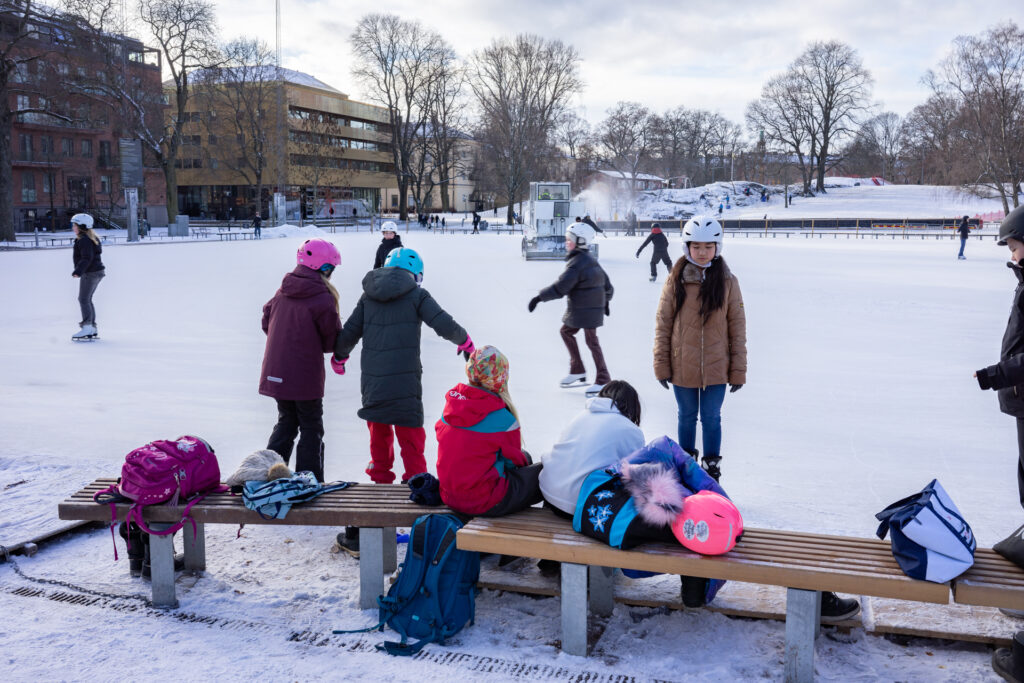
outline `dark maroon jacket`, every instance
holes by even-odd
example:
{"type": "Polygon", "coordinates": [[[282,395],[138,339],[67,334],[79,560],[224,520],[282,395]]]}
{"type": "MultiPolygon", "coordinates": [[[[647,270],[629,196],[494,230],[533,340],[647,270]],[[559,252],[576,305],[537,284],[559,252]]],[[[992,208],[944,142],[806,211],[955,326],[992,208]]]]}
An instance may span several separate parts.
{"type": "Polygon", "coordinates": [[[267,335],[267,339],[259,388],[260,394],[283,400],[309,400],[323,398],[325,378],[324,354],[333,351],[335,338],[341,329],[341,322],[335,300],[318,272],[299,264],[293,271],[284,277],[281,287],[263,309],[262,329],[267,335]]]}

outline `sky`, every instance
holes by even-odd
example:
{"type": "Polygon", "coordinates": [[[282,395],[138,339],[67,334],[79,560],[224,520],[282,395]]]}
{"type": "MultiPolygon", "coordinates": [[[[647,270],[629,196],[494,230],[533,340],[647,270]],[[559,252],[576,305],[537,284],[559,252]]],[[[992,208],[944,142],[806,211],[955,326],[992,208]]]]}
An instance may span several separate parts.
{"type": "MultiPolygon", "coordinates": [[[[983,3],[914,0],[803,2],[792,0],[740,0],[728,4],[703,0],[634,0],[628,4],[615,0],[568,0],[561,2],[472,0],[383,0],[370,4],[341,3],[336,0],[280,0],[282,15],[283,66],[311,74],[357,100],[368,100],[351,77],[352,57],[346,42],[359,18],[371,11],[392,13],[436,29],[465,57],[500,37],[530,32],[569,43],[579,50],[585,90],[572,103],[581,115],[596,124],[618,100],[639,101],[658,113],[680,105],[717,111],[740,124],[747,104],[758,96],[765,80],[783,71],[812,40],[840,40],[856,48],[875,79],[874,98],[886,110],[905,115],[928,97],[920,78],[944,58],[957,34],[976,35],[1019,14],[1020,0],[988,0],[983,3]]],[[[274,45],[274,3],[269,0],[216,0],[219,22],[223,37],[257,36],[274,45]]]]}

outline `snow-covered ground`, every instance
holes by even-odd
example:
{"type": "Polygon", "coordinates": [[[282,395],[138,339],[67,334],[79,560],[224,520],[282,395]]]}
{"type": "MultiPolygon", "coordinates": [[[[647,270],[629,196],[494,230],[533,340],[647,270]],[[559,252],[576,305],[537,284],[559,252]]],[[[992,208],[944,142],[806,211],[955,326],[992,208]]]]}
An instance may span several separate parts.
{"type": "MultiPolygon", "coordinates": [[[[743,181],[719,182],[694,188],[666,190],[641,193],[635,213],[642,219],[686,218],[695,213],[717,213],[719,204],[725,205],[728,196],[728,208],[723,207],[723,217],[729,219],[828,218],[874,218],[891,219],[914,218],[953,218],[965,215],[974,216],[1001,210],[1001,203],[995,199],[980,198],[950,187],[925,185],[875,185],[871,178],[827,178],[826,193],[812,197],[794,196],[790,207],[784,207],[782,186],[768,187],[769,202],[760,202],[761,184],[743,181]],[[752,191],[749,197],[742,193],[747,186],[752,191]]],[[[610,205],[604,198],[583,194],[592,213],[606,218],[611,215],[610,205]]],[[[795,194],[799,187],[790,186],[790,192],[795,194]]]]}
{"type": "MultiPolygon", "coordinates": [[[[979,391],[971,372],[996,361],[1014,281],[1004,265],[1008,253],[990,241],[970,243],[966,261],[956,261],[957,242],[949,241],[776,240],[728,238],[724,255],[741,282],[748,316],[749,383],[724,404],[723,485],[737,502],[748,525],[869,536],[875,531],[874,513],[938,477],[970,521],[981,545],[989,546],[1018,525],[1014,420],[999,413],[994,393],[979,391]]],[[[588,660],[559,653],[558,601],[485,591],[477,600],[477,624],[413,662],[376,653],[371,645],[394,634],[330,636],[330,630],[374,624],[375,613],[358,611],[357,562],[330,552],[334,529],[259,526],[238,530],[215,526],[208,529],[208,572],[179,582],[180,609],[164,614],[107,596],[88,606],[31,596],[34,585],[0,563],[0,660],[9,680],[152,679],[181,674],[185,659],[190,677],[392,680],[501,680],[633,676],[638,680],[782,679],[784,626],[779,622],[736,620],[705,611],[676,612],[619,606],[588,660]]],[[[126,452],[150,440],[195,432],[213,444],[227,473],[248,453],[264,446],[275,419],[274,402],[256,392],[263,345],[259,312],[293,264],[296,247],[316,229],[283,229],[279,240],[116,246],[103,251],[108,273],[95,297],[102,340],[88,345],[69,342],[79,316],[69,249],[0,253],[0,291],[5,292],[0,347],[0,543],[15,543],[55,523],[57,503],[84,483],[116,472],[126,452]]],[[[525,303],[563,269],[560,262],[523,262],[517,236],[415,233],[401,235],[426,261],[425,286],[478,343],[499,346],[511,360],[511,393],[520,413],[528,450],[541,455],[584,404],[583,391],[558,389],[568,358],[557,334],[564,303],[545,303],[530,315],[525,303]]],[[[601,260],[617,290],[601,338],[612,375],[633,382],[644,400],[643,428],[648,438],[675,433],[675,405],[650,372],[653,314],[662,283],[648,283],[647,260],[633,257],[642,238],[613,237],[601,241],[601,260]]],[[[849,635],[817,640],[817,670],[821,680],[992,680],[987,647],[924,641],[905,647],[855,630],[849,635]]],[[[18,563],[25,573],[115,595],[146,592],[148,584],[127,578],[125,562],[113,563],[109,533],[100,530],[55,541],[18,563]]],[[[365,481],[368,434],[359,418],[358,363],[345,376],[328,375],[325,409],[327,478],[365,481]]],[[[446,389],[463,378],[462,363],[451,344],[424,330],[423,353],[428,463],[436,451],[433,429],[446,389]]],[[[334,278],[346,316],[360,294],[359,282],[373,260],[379,234],[331,234],[344,259],[334,278]]],[[[844,204],[837,190],[824,199],[860,215],[882,215],[886,200],[844,204]]],[[[923,206],[928,199],[909,190],[892,205],[923,206]]],[[[676,237],[669,248],[674,259],[682,252],[676,237]]],[[[971,213],[945,204],[942,213],[971,213]]]]}

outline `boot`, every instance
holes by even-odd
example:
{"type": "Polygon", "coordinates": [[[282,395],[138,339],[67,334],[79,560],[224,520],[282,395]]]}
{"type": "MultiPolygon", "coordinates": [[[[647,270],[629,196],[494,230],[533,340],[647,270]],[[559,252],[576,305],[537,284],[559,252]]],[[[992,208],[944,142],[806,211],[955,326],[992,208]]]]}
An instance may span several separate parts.
{"type": "Polygon", "coordinates": [[[698,608],[703,607],[706,603],[705,598],[708,585],[708,579],[700,577],[686,576],[680,576],[681,582],[681,596],[684,606],[690,608],[698,608]]]}
{"type": "Polygon", "coordinates": [[[1012,643],[1010,648],[999,648],[992,654],[992,667],[995,672],[1004,679],[1013,683],[1024,683],[1024,631],[1019,631],[1014,634],[1012,643]]]}
{"type": "Polygon", "coordinates": [[[147,547],[143,541],[143,534],[137,525],[133,524],[130,525],[126,522],[122,522],[119,526],[118,533],[126,541],[127,552],[131,577],[136,578],[142,575],[143,563],[147,553],[147,547]]]}
{"type": "Polygon", "coordinates": [[[720,481],[721,472],[720,469],[721,456],[714,454],[707,454],[703,456],[702,465],[703,469],[717,482],[720,481]]]}
{"type": "Polygon", "coordinates": [[[336,543],[338,547],[339,551],[344,551],[357,560],[360,556],[359,547],[359,527],[346,527],[345,531],[338,534],[336,538],[336,543]]]}
{"type": "Polygon", "coordinates": [[[850,598],[841,598],[833,592],[823,591],[821,598],[821,621],[824,623],[835,623],[849,619],[856,615],[860,610],[860,606],[857,600],[850,598]]]}

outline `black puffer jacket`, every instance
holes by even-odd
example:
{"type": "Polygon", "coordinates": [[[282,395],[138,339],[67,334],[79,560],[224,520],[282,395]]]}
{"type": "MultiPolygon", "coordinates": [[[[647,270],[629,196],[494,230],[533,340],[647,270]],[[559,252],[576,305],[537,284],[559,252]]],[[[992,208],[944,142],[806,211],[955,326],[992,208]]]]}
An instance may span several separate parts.
{"type": "Polygon", "coordinates": [[[377,250],[374,265],[374,269],[383,267],[385,261],[391,250],[402,247],[401,237],[396,233],[394,238],[390,239],[383,239],[377,250]]]}
{"type": "Polygon", "coordinates": [[[1008,322],[1001,345],[1000,362],[977,372],[979,383],[984,390],[990,388],[998,390],[999,405],[1002,412],[1018,418],[1024,418],[1024,272],[1019,264],[1009,264],[1018,279],[1008,322]]]}
{"type": "Polygon", "coordinates": [[[334,349],[335,358],[348,358],[359,338],[364,339],[360,361],[362,406],[357,415],[364,420],[407,427],[422,427],[424,422],[422,399],[420,348],[421,323],[426,323],[440,336],[456,344],[463,344],[469,335],[438,304],[427,291],[417,286],[412,274],[402,268],[390,267],[372,270],[365,275],[362,282],[364,292],[337,337],[334,349]]]}
{"type": "Polygon", "coordinates": [[[81,276],[86,273],[104,271],[105,267],[101,259],[102,248],[101,244],[94,244],[90,238],[84,235],[80,235],[73,243],[73,258],[74,266],[73,275],[81,276]]]}
{"type": "Polygon", "coordinates": [[[606,305],[611,299],[614,291],[610,280],[597,261],[587,250],[576,248],[568,253],[566,269],[553,284],[541,290],[538,296],[541,301],[548,301],[568,296],[568,304],[562,321],[570,327],[586,329],[602,326],[606,305]]]}
{"type": "Polygon", "coordinates": [[[653,253],[652,257],[656,258],[663,253],[667,255],[669,240],[663,232],[654,232],[652,231],[636,252],[638,257],[648,243],[653,243],[653,253]]]}

